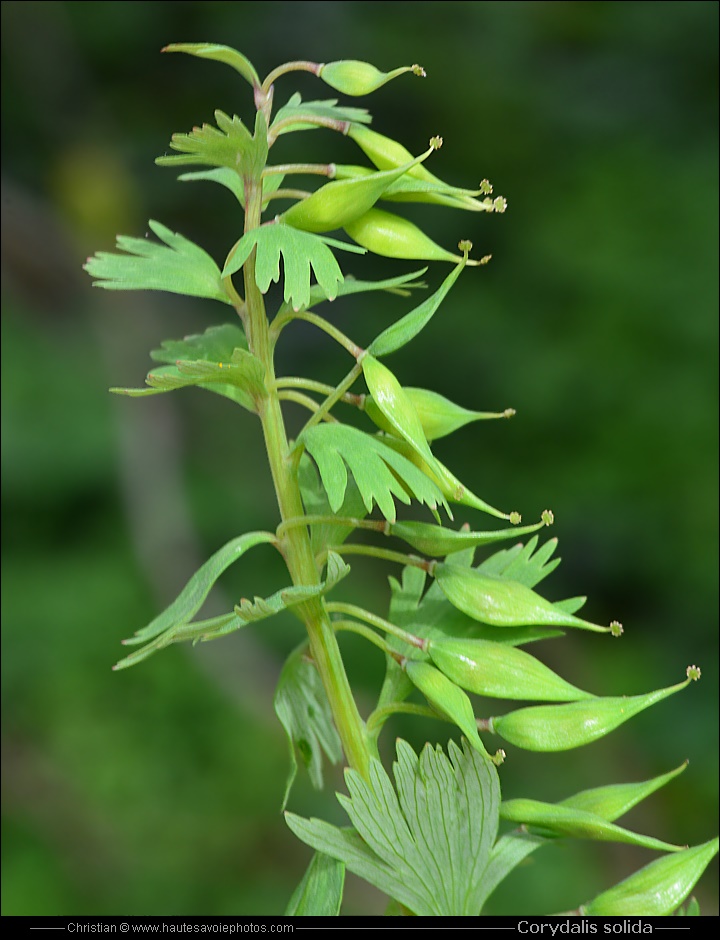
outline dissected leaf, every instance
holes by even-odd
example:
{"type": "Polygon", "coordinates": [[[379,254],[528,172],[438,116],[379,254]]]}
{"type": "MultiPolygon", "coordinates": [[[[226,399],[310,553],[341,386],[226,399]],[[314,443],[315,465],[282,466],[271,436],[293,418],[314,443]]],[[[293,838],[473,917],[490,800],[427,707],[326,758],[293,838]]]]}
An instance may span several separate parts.
{"type": "Polygon", "coordinates": [[[401,521],[391,525],[389,534],[401,538],[416,550],[428,555],[440,557],[471,547],[475,548],[499,541],[516,538],[533,532],[545,525],[544,521],[529,526],[508,528],[500,530],[481,532],[459,531],[440,526],[414,521],[401,521]]]}
{"type": "Polygon", "coordinates": [[[193,334],[177,340],[164,340],[160,348],[151,351],[150,356],[156,362],[173,364],[179,360],[204,360],[218,362],[228,362],[236,348],[247,350],[247,341],[243,330],[239,325],[227,323],[209,327],[201,334],[193,334]]]}
{"type": "MultiPolygon", "coordinates": [[[[395,277],[377,281],[361,281],[348,276],[338,284],[337,297],[377,290],[384,290],[389,292],[402,294],[412,288],[425,287],[424,282],[417,281],[426,272],[427,268],[422,268],[417,271],[395,277]]],[[[327,294],[317,285],[313,285],[310,290],[310,299],[307,307],[312,307],[321,302],[328,300],[327,294]]],[[[291,307],[286,303],[280,309],[279,313],[287,313],[291,307]]]]}
{"type": "Polygon", "coordinates": [[[300,883],[293,893],[285,912],[285,916],[339,916],[344,887],[345,867],[343,863],[321,853],[315,853],[300,883]]]}
{"type": "Polygon", "coordinates": [[[230,253],[222,277],[230,276],[241,268],[256,245],[256,281],[261,292],[266,293],[271,283],[280,280],[280,258],[282,254],[284,268],[284,298],[296,310],[309,307],[311,268],[326,298],[333,300],[338,294],[339,285],[343,280],[342,272],[329,246],[354,251],[355,247],[328,237],[302,231],[281,223],[269,223],[246,233],[238,242],[230,253]]]}
{"type": "Polygon", "coordinates": [[[248,129],[237,115],[231,117],[219,110],[215,110],[215,117],[218,127],[208,124],[197,127],[187,134],[178,133],[172,136],[170,146],[181,153],[158,157],[155,162],[160,166],[199,165],[229,168],[240,175],[251,175],[253,170],[264,166],[267,155],[267,135],[264,125],[264,118],[261,112],[257,112],[255,134],[251,135],[248,129]]]}
{"type": "Polygon", "coordinates": [[[88,260],[84,268],[95,280],[93,286],[114,290],[157,290],[218,300],[228,304],[232,303],[223,287],[220,270],[208,253],[192,242],[155,221],[149,220],[149,227],[165,244],[128,236],[117,236],[117,248],[126,254],[99,252],[88,260]]]}
{"type": "Polygon", "coordinates": [[[441,749],[426,745],[419,758],[405,741],[398,741],[394,771],[396,790],[379,762],[372,760],[369,783],[352,770],[345,771],[350,797],[337,796],[357,831],[344,830],[316,819],[307,820],[286,813],[287,824],[304,843],[345,863],[348,869],[382,890],[417,915],[451,916],[456,915],[474,916],[480,912],[483,875],[497,831],[500,794],[496,769],[490,761],[464,742],[462,751],[451,741],[448,746],[449,760],[441,749]]]}
{"type": "Polygon", "coordinates": [[[343,106],[337,106],[337,99],[333,99],[303,102],[300,94],[296,92],[291,97],[286,104],[277,110],[270,128],[271,132],[275,130],[280,123],[290,119],[293,123],[280,128],[277,132],[279,136],[283,134],[295,131],[317,129],[320,125],[315,122],[303,120],[309,118],[319,118],[332,121],[366,124],[372,120],[367,109],[343,106]]]}
{"type": "Polygon", "coordinates": [[[330,707],[321,679],[313,663],[307,659],[305,643],[289,656],[282,670],[274,696],[274,709],[288,737],[291,765],[283,801],[283,810],[287,802],[291,788],[297,773],[296,746],[315,789],[323,789],[322,757],[323,751],[332,764],[337,764],[342,758],[341,742],[333,723],[330,707]]]}
{"type": "Polygon", "coordinates": [[[302,433],[300,439],[317,464],[333,512],[338,512],[343,502],[347,487],[347,467],[353,475],[368,512],[372,510],[373,502],[377,505],[387,520],[396,521],[394,497],[409,505],[411,496],[435,510],[440,505],[447,505],[439,489],[410,462],[375,438],[352,427],[338,423],[314,425],[302,433]]]}
{"type": "MultiPolygon", "coordinates": [[[[328,500],[327,494],[320,480],[315,466],[309,456],[304,453],[301,458],[299,472],[299,483],[305,510],[308,515],[337,516],[341,518],[362,518],[368,513],[353,477],[349,479],[343,501],[337,512],[333,513],[328,500]]],[[[317,555],[327,548],[341,545],[356,527],[328,523],[311,525],[311,542],[313,553],[317,555]]]]}
{"type": "Polygon", "coordinates": [[[506,577],[532,588],[551,573],[560,563],[560,557],[549,561],[558,544],[557,538],[549,539],[537,552],[538,536],[533,536],[525,546],[519,544],[511,548],[498,551],[480,564],[477,570],[483,574],[506,577]]]}

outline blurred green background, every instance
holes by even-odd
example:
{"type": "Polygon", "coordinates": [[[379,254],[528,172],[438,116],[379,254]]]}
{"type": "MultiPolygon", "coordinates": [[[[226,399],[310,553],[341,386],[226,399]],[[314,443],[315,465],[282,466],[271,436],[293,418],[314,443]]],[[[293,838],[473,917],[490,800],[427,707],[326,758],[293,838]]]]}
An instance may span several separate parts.
{"type": "MultiPolygon", "coordinates": [[[[121,640],[153,617],[211,552],[241,531],[274,526],[276,514],[256,425],[225,400],[193,391],[139,401],[112,399],[109,385],[140,385],[159,341],[202,330],[224,314],[216,304],[160,295],[93,291],[80,267],[88,253],[112,247],[116,232],[140,235],[152,217],[202,244],[220,261],[241,230],[237,207],[221,187],[176,185],[173,172],[153,166],[172,134],[211,119],[215,107],[250,117],[249,88],[222,65],[158,53],[169,42],[219,41],[244,51],[262,75],[285,60],[363,58],[383,69],[420,62],[429,78],[402,77],[366,100],[376,127],[420,153],[433,133],[446,138],[430,169],[448,181],[470,188],[487,176],[510,203],[505,216],[480,216],[426,208],[407,213],[447,247],[468,236],[492,264],[465,274],[429,328],[390,364],[404,384],[430,386],[473,409],[517,408],[516,419],[467,427],[436,447],[440,458],[491,504],[520,510],[528,522],[551,506],[564,564],[546,584],[550,598],[588,594],[587,617],[626,624],[622,642],[583,633],[536,650],[578,685],[605,694],[637,693],[678,682],[690,662],[703,666],[703,680],[592,747],[556,756],[512,752],[503,770],[504,795],[559,799],[583,787],[650,777],[690,760],[686,773],[627,817],[627,826],[673,842],[697,844],[717,832],[717,4],[713,2],[101,2],[2,3],[3,189],[2,443],[3,447],[3,913],[12,914],[280,914],[310,854],[289,835],[279,814],[288,760],[271,701],[282,658],[300,639],[295,622],[278,620],[196,649],[174,648],[127,672],[111,674],[121,640]]],[[[492,900],[495,912],[541,914],[574,907],[652,859],[646,851],[580,843],[539,852],[492,900]]],[[[261,548],[228,572],[207,608],[209,616],[243,595],[268,593],[283,584],[271,548],[261,548]]],[[[347,366],[321,334],[298,326],[282,347],[281,369],[338,381],[347,366]]],[[[361,344],[409,308],[400,298],[369,296],[325,311],[361,344]]],[[[283,158],[361,162],[350,141],[322,132],[282,138],[283,158]]],[[[382,613],[387,610],[386,566],[357,558],[347,595],[382,613]]],[[[349,640],[344,646],[364,710],[381,677],[379,654],[349,640]]],[[[334,799],[313,792],[303,774],[290,800],[293,811],[342,820],[334,799]]],[[[376,892],[349,878],[346,912],[381,913],[384,901],[376,892]]],[[[412,267],[347,255],[344,270],[376,278],[412,267]]],[[[309,74],[278,81],[279,104],[297,87],[306,98],[333,96],[309,74]]],[[[718,913],[716,865],[697,891],[703,913],[718,913]]],[[[447,728],[411,723],[390,727],[417,745],[447,728]]]]}

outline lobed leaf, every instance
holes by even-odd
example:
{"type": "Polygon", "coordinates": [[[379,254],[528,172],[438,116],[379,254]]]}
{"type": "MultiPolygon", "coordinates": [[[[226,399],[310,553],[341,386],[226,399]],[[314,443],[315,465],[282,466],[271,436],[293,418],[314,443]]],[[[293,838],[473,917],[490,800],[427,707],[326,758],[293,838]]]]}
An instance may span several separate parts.
{"type": "Polygon", "coordinates": [[[254,136],[237,115],[231,117],[220,110],[215,110],[215,117],[218,127],[208,124],[196,127],[188,134],[174,134],[171,139],[170,147],[180,153],[173,155],[166,155],[156,158],[156,164],[161,166],[202,165],[227,168],[237,173],[240,178],[264,167],[267,156],[267,133],[262,112],[257,112],[254,136]]]}
{"type": "Polygon", "coordinates": [[[342,748],[339,736],[334,726],[329,703],[321,679],[314,665],[307,657],[306,642],[289,656],[281,672],[274,698],[275,712],[287,735],[290,757],[290,770],[286,784],[283,805],[284,809],[297,773],[296,747],[315,788],[319,790],[323,788],[323,752],[332,764],[338,764],[342,758],[342,748]]]}
{"type": "Polygon", "coordinates": [[[352,473],[368,512],[372,511],[372,507],[375,502],[387,520],[394,522],[396,517],[394,497],[407,505],[413,497],[435,511],[439,505],[447,507],[444,497],[432,481],[409,461],[386,446],[383,442],[352,427],[337,423],[312,426],[303,432],[299,439],[316,462],[333,512],[338,512],[344,500],[348,482],[347,467],[352,473]]]}
{"type": "MultiPolygon", "coordinates": [[[[298,478],[305,510],[308,515],[320,515],[325,516],[336,515],[341,518],[363,518],[368,512],[353,478],[349,479],[343,501],[337,512],[333,513],[329,503],[327,494],[319,478],[314,464],[307,454],[303,453],[300,463],[298,478]]],[[[311,526],[311,544],[313,552],[316,556],[329,547],[340,546],[356,527],[329,523],[311,526]]]]}
{"type": "Polygon", "coordinates": [[[310,279],[312,270],[325,297],[331,300],[337,296],[343,276],[339,266],[329,246],[357,252],[356,247],[327,237],[302,231],[281,223],[270,223],[250,231],[243,236],[230,252],[222,277],[232,275],[243,266],[253,249],[257,246],[256,265],[256,281],[261,293],[267,292],[271,283],[280,280],[280,259],[282,255],[284,267],[284,300],[290,302],[295,310],[308,307],[310,303],[310,279]]]}
{"type": "Polygon", "coordinates": [[[372,760],[369,782],[352,770],[345,771],[350,797],[337,796],[356,830],[343,830],[316,819],[307,820],[286,813],[287,824],[303,842],[344,862],[347,868],[383,891],[417,915],[472,916],[479,914],[483,875],[497,831],[499,795],[497,773],[493,764],[463,741],[462,751],[451,741],[448,746],[449,760],[441,750],[426,745],[418,758],[406,742],[398,741],[394,769],[395,789],[379,761],[372,760]]]}
{"type": "Polygon", "coordinates": [[[228,323],[209,327],[201,334],[193,334],[177,340],[164,340],[160,348],[151,351],[150,356],[156,362],[173,364],[180,360],[203,360],[217,362],[226,362],[230,360],[235,349],[247,350],[247,341],[243,330],[239,325],[228,323]]]}
{"type": "MultiPolygon", "coordinates": [[[[408,289],[425,286],[423,282],[413,283],[425,273],[428,268],[422,268],[417,271],[395,277],[377,281],[361,281],[349,276],[345,278],[338,284],[337,297],[377,290],[383,290],[393,293],[404,293],[403,288],[408,289]]],[[[318,285],[313,285],[310,290],[310,299],[307,306],[312,307],[321,302],[329,299],[318,285]]],[[[291,308],[285,303],[277,313],[287,313],[291,308]]]]}
{"type": "Polygon", "coordinates": [[[227,64],[237,71],[253,86],[261,85],[257,72],[246,56],[234,49],[224,45],[205,43],[174,43],[163,48],[162,52],[179,52],[217,61],[227,64]]]}
{"type": "Polygon", "coordinates": [[[291,97],[286,104],[278,109],[270,128],[272,133],[282,121],[290,121],[294,122],[278,129],[278,136],[294,131],[305,130],[314,130],[321,126],[315,122],[308,122],[306,118],[320,118],[326,120],[342,122],[352,122],[356,124],[369,124],[372,119],[367,109],[343,106],[338,106],[337,99],[333,99],[303,102],[300,94],[296,92],[291,97]]]}
{"type": "Polygon", "coordinates": [[[534,532],[545,525],[544,521],[531,525],[484,532],[458,531],[427,523],[412,521],[395,522],[390,527],[389,534],[401,538],[416,550],[428,555],[440,557],[469,548],[474,548],[517,537],[534,532]]]}
{"type": "Polygon", "coordinates": [[[192,242],[155,221],[149,220],[149,227],[165,244],[127,236],[117,236],[117,248],[126,254],[99,252],[88,260],[83,268],[95,279],[93,286],[114,290],[160,290],[175,293],[218,300],[228,304],[232,303],[223,286],[220,270],[208,253],[192,242]]]}

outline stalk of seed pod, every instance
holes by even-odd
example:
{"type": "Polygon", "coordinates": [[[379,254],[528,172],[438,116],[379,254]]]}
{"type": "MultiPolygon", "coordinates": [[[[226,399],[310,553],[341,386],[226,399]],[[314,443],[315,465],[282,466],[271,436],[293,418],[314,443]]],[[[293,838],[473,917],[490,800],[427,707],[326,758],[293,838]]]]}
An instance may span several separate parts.
{"type": "Polygon", "coordinates": [[[584,691],[567,682],[534,657],[520,649],[503,644],[477,639],[436,638],[428,641],[427,650],[433,663],[451,680],[465,690],[480,695],[504,699],[567,702],[595,698],[592,694],[584,691]]]}
{"type": "Polygon", "coordinates": [[[611,632],[615,637],[622,633],[622,626],[616,622],[607,627],[600,626],[567,613],[542,597],[530,588],[520,582],[479,572],[478,570],[439,563],[433,573],[441,589],[454,606],[475,620],[495,626],[506,627],[529,625],[542,625],[562,627],[575,627],[598,632],[611,632]]]}
{"type": "Polygon", "coordinates": [[[686,680],[674,686],[637,696],[596,698],[559,705],[534,706],[517,710],[501,717],[491,718],[488,723],[489,730],[496,732],[506,741],[527,750],[547,752],[567,750],[586,745],[606,735],[635,715],[684,688],[699,676],[699,671],[694,667],[688,667],[686,680]]]}

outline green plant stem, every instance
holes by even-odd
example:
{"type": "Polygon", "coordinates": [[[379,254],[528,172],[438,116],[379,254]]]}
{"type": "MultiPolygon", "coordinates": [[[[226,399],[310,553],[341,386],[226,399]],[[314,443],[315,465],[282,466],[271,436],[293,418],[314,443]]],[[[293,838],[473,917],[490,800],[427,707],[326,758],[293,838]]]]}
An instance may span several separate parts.
{"type": "Polygon", "coordinates": [[[281,539],[287,528],[295,526],[305,526],[323,524],[341,525],[346,527],[359,528],[386,533],[388,523],[380,520],[368,520],[328,515],[315,514],[302,516],[285,520],[276,531],[276,538],[281,539]]]}
{"type": "MultiPolygon", "coordinates": [[[[255,282],[255,249],[244,265],[245,294],[248,317],[248,342],[250,350],[263,364],[268,392],[259,402],[258,407],[270,468],[282,521],[302,515],[304,510],[296,473],[290,455],[286,431],[275,381],[272,347],[263,297],[255,282]]],[[[315,598],[297,606],[297,610],[305,623],[312,655],[325,689],[348,764],[366,778],[369,772],[370,751],[364,726],[352,694],[335,634],[322,598],[315,598]]],[[[279,543],[294,585],[318,585],[321,579],[312,551],[308,530],[303,527],[291,527],[279,543]]],[[[262,206],[262,181],[258,178],[254,180],[246,179],[246,232],[259,226],[262,206]]]]}
{"type": "Polygon", "coordinates": [[[334,171],[334,164],[293,163],[266,166],[263,172],[263,177],[280,174],[285,175],[301,174],[302,175],[317,175],[330,176],[334,171]]]}
{"type": "Polygon", "coordinates": [[[327,613],[341,613],[365,622],[421,650],[425,649],[426,641],[421,638],[409,633],[396,625],[358,606],[342,602],[327,602],[326,607],[327,613]]]}
{"type": "Polygon", "coordinates": [[[311,417],[303,428],[298,436],[298,440],[295,445],[296,452],[301,445],[300,438],[304,432],[321,421],[324,417],[331,409],[344,395],[356,380],[362,372],[362,366],[359,362],[354,367],[335,389],[320,406],[317,412],[311,417]]]}
{"type": "Polygon", "coordinates": [[[399,552],[374,546],[349,543],[334,547],[334,551],[342,555],[347,554],[355,554],[373,557],[397,563],[406,566],[414,566],[428,572],[434,567],[435,562],[426,560],[414,555],[399,552]]]}
{"type": "MultiPolygon", "coordinates": [[[[278,399],[291,401],[301,405],[313,413],[317,411],[319,407],[318,403],[308,396],[296,391],[290,390],[278,392],[278,399]]],[[[332,422],[337,423],[337,419],[331,415],[325,415],[324,420],[328,422],[332,422]]]]}
{"type": "Polygon", "coordinates": [[[383,639],[368,627],[354,621],[342,620],[333,622],[333,626],[336,632],[352,632],[363,637],[375,645],[385,653],[390,655],[390,649],[383,639]]]}
{"type": "Polygon", "coordinates": [[[407,714],[439,720],[448,720],[437,712],[427,706],[411,703],[394,703],[394,704],[376,709],[369,717],[367,723],[367,729],[370,734],[377,735],[387,720],[395,714],[407,714]]]}
{"type": "MultiPolygon", "coordinates": [[[[293,388],[303,389],[308,391],[312,391],[327,395],[333,394],[335,389],[331,386],[325,383],[305,378],[288,376],[276,379],[276,386],[278,389],[293,388]]],[[[364,401],[365,396],[346,393],[340,399],[345,403],[361,407],[364,401]]]]}
{"type": "Polygon", "coordinates": [[[343,333],[322,317],[308,311],[302,311],[295,314],[293,318],[302,320],[311,323],[328,334],[356,359],[363,353],[363,349],[356,344],[343,333]]]}

